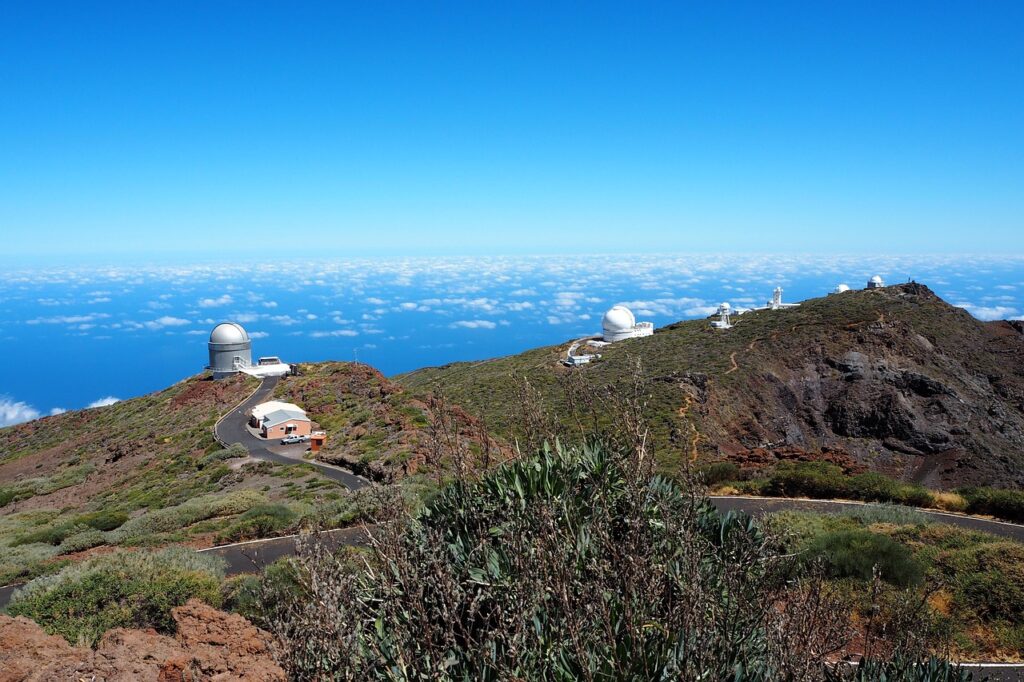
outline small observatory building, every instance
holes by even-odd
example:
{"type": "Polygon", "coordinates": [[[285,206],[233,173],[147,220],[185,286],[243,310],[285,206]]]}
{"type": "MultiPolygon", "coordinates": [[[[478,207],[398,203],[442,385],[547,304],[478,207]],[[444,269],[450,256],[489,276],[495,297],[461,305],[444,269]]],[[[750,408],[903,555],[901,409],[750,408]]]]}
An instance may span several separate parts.
{"type": "Polygon", "coordinates": [[[251,341],[249,335],[240,324],[229,322],[224,322],[217,325],[211,333],[208,345],[209,351],[209,364],[208,369],[212,370],[214,379],[218,379],[233,375],[242,369],[250,367],[252,363],[251,356],[251,341]]]}

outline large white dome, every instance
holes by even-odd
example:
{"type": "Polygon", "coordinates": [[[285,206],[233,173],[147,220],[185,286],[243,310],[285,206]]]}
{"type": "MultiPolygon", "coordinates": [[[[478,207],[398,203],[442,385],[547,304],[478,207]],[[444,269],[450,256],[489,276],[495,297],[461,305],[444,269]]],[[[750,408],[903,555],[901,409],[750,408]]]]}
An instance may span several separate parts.
{"type": "Polygon", "coordinates": [[[634,314],[626,307],[622,305],[616,305],[607,311],[602,320],[602,328],[606,335],[631,329],[635,326],[636,323],[634,314]]]}
{"type": "Polygon", "coordinates": [[[236,323],[225,322],[217,325],[211,333],[209,342],[216,344],[231,344],[244,343],[250,340],[248,334],[242,326],[236,323]]]}

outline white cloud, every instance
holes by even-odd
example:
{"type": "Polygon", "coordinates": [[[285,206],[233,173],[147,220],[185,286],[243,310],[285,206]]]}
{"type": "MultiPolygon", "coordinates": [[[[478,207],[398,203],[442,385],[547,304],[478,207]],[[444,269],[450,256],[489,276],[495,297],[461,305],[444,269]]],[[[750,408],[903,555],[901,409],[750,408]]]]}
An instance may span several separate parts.
{"type": "Polygon", "coordinates": [[[60,316],[41,318],[36,318],[25,321],[29,325],[41,324],[69,324],[67,325],[88,323],[103,319],[109,318],[111,315],[104,313],[92,313],[94,314],[82,315],[60,316]]]}
{"type": "Polygon", "coordinates": [[[483,329],[496,329],[497,323],[487,320],[460,320],[448,325],[452,328],[483,329]]]}
{"type": "Polygon", "coordinates": [[[192,323],[188,320],[170,316],[164,316],[154,320],[148,321],[143,323],[145,327],[151,330],[157,330],[169,327],[188,325],[192,323]]]}
{"type": "Polygon", "coordinates": [[[67,412],[68,411],[64,408],[59,407],[55,407],[50,410],[49,415],[54,416],[67,412]]]}
{"type": "Polygon", "coordinates": [[[1009,319],[1018,313],[1017,309],[1007,306],[980,306],[968,303],[958,303],[957,305],[965,309],[969,312],[976,318],[983,321],[987,321],[1009,319]]]}
{"type": "Polygon", "coordinates": [[[87,409],[103,407],[109,406],[121,401],[118,397],[108,396],[107,397],[101,398],[92,402],[86,406],[87,409]]]}
{"type": "Polygon", "coordinates": [[[223,306],[233,303],[233,297],[229,294],[224,294],[216,298],[206,298],[198,300],[198,306],[206,308],[223,306]]]}
{"type": "Polygon", "coordinates": [[[315,320],[319,317],[315,314],[309,313],[305,316],[307,320],[315,320]]]}
{"type": "Polygon", "coordinates": [[[310,334],[311,338],[345,337],[351,337],[358,336],[359,332],[347,329],[338,329],[340,330],[322,331],[317,331],[310,334]]]}
{"type": "Polygon", "coordinates": [[[250,332],[249,335],[251,339],[261,339],[269,337],[269,333],[260,331],[250,332]]]}
{"type": "Polygon", "coordinates": [[[39,411],[24,402],[18,401],[14,401],[10,398],[0,397],[0,427],[10,426],[35,419],[41,416],[39,411]]]}
{"type": "Polygon", "coordinates": [[[262,303],[262,305],[267,308],[275,308],[278,306],[277,302],[273,301],[266,301],[262,303]]]}

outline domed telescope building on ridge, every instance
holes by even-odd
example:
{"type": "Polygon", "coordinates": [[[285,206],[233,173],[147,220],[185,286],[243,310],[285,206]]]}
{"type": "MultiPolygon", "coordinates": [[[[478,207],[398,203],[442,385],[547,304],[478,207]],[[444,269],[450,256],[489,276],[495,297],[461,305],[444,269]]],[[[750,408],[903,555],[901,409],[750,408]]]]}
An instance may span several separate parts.
{"type": "Polygon", "coordinates": [[[649,336],[654,333],[654,325],[650,322],[643,322],[637,323],[631,310],[623,305],[615,305],[605,313],[602,322],[603,341],[610,343],[626,339],[649,336]]]}
{"type": "Polygon", "coordinates": [[[234,374],[252,365],[251,348],[251,340],[247,332],[241,325],[231,322],[224,322],[217,325],[211,332],[208,345],[209,353],[209,363],[208,367],[213,373],[215,379],[223,378],[234,374]]]}
{"type": "Polygon", "coordinates": [[[212,371],[214,379],[222,379],[239,373],[243,373],[259,378],[285,375],[292,372],[292,367],[275,356],[260,357],[256,363],[252,362],[251,338],[242,326],[233,322],[221,322],[212,331],[208,342],[209,362],[206,368],[212,371]]]}

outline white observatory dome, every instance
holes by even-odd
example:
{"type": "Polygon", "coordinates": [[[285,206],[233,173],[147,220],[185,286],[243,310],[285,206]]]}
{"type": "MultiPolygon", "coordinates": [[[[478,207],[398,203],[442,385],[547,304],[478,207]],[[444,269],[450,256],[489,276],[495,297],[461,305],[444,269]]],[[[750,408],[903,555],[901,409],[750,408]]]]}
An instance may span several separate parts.
{"type": "Polygon", "coordinates": [[[237,323],[225,322],[216,326],[211,333],[209,342],[215,344],[236,344],[248,342],[250,339],[247,333],[243,327],[237,323]]]}
{"type": "Polygon", "coordinates": [[[724,302],[720,304],[720,309],[725,310],[731,310],[731,306],[729,302],[724,302]]]}
{"type": "Polygon", "coordinates": [[[836,286],[833,293],[841,293],[849,291],[850,287],[845,283],[841,283],[836,286]]]}
{"type": "Polygon", "coordinates": [[[876,288],[880,288],[884,286],[883,279],[878,275],[874,275],[869,281],[868,279],[867,288],[871,289],[876,288]]]}
{"type": "Polygon", "coordinates": [[[604,314],[602,321],[602,328],[606,336],[611,335],[632,329],[636,325],[635,317],[628,307],[621,305],[615,305],[604,314]]]}

